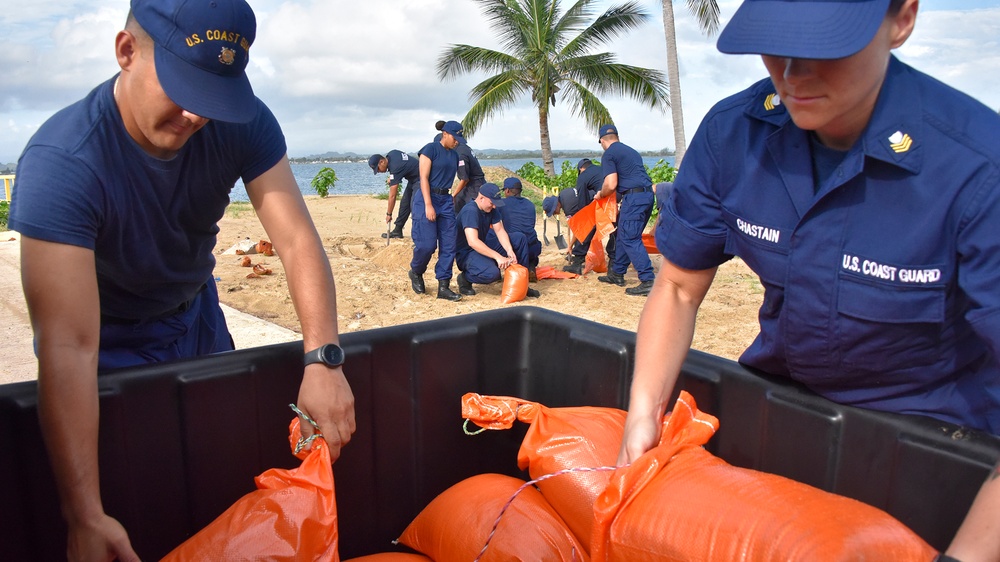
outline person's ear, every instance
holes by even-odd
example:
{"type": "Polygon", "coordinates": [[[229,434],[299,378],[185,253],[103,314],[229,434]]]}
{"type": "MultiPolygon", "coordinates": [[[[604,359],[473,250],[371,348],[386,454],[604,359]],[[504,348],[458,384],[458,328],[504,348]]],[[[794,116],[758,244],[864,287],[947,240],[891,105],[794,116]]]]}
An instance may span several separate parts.
{"type": "Polygon", "coordinates": [[[130,32],[126,30],[122,30],[118,32],[115,41],[115,46],[116,58],[121,69],[126,70],[130,67],[139,55],[138,39],[130,32]]]}
{"type": "Polygon", "coordinates": [[[891,26],[890,30],[891,48],[894,49],[899,47],[905,43],[914,30],[919,4],[919,0],[906,0],[897,14],[891,17],[891,26]]]}

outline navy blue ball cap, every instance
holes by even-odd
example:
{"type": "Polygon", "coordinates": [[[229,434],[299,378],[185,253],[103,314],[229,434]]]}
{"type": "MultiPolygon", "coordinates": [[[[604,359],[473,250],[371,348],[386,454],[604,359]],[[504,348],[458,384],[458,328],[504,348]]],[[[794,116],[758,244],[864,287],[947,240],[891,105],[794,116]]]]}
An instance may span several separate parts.
{"type": "Polygon", "coordinates": [[[588,165],[592,164],[592,161],[588,158],[583,158],[578,162],[577,166],[576,166],[578,170],[586,165],[588,165]]]}
{"type": "Polygon", "coordinates": [[[496,207],[501,207],[505,205],[505,202],[501,199],[499,187],[493,183],[485,183],[480,188],[479,193],[484,196],[490,198],[496,207]]]}
{"type": "Polygon", "coordinates": [[[463,132],[464,130],[462,124],[456,121],[447,121],[444,125],[441,130],[450,134],[456,137],[460,142],[465,143],[465,140],[463,136],[463,132]]]}
{"type": "Polygon", "coordinates": [[[847,57],[860,51],[871,42],[886,16],[890,0],[745,0],[720,34],[717,44],[719,51],[730,54],[759,54],[783,57],[826,60],[847,57]]]}
{"type": "Polygon", "coordinates": [[[373,170],[374,174],[378,175],[378,167],[379,163],[383,157],[382,155],[378,154],[372,154],[368,160],[368,164],[373,170]]]}
{"type": "Polygon", "coordinates": [[[599,139],[603,138],[606,135],[611,134],[618,135],[617,128],[612,124],[607,124],[600,127],[599,132],[599,139]]]}
{"type": "Polygon", "coordinates": [[[253,119],[257,112],[257,102],[245,70],[249,60],[249,49],[255,38],[256,28],[255,14],[245,0],[131,0],[131,11],[134,18],[153,41],[156,74],[163,90],[174,103],[185,110],[205,118],[226,122],[244,123],[253,119]]]}
{"type": "Polygon", "coordinates": [[[543,210],[547,216],[551,216],[556,213],[556,209],[558,202],[558,198],[555,196],[548,196],[543,199],[542,206],[543,210]]]}
{"type": "Polygon", "coordinates": [[[518,178],[514,177],[509,177],[504,180],[503,186],[504,190],[522,190],[523,187],[521,182],[518,178]]]}

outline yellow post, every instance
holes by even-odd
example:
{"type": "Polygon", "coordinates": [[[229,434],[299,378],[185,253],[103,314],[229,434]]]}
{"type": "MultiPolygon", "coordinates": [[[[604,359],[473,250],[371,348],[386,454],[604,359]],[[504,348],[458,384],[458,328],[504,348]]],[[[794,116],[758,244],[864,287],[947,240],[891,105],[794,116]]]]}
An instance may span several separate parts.
{"type": "Polygon", "coordinates": [[[11,199],[11,190],[15,175],[0,175],[0,179],[2,179],[4,184],[5,200],[9,202],[11,199]]]}

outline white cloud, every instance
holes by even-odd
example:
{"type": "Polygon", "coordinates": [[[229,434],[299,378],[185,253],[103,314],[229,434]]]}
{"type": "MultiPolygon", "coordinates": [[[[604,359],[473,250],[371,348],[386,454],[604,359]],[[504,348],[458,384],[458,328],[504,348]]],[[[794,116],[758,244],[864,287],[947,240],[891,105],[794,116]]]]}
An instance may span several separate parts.
{"type": "MultiPolygon", "coordinates": [[[[484,77],[480,74],[442,83],[436,78],[436,59],[449,42],[494,47],[498,44],[475,2],[467,0],[414,0],[405,4],[390,0],[357,2],[250,0],[258,19],[258,33],[248,70],[256,92],[274,111],[282,125],[293,157],[331,150],[365,153],[397,148],[415,151],[434,135],[433,122],[440,118],[459,118],[468,110],[468,90],[484,77]]],[[[13,161],[37,126],[55,111],[76,100],[116,71],[112,42],[128,11],[126,0],[100,1],[35,0],[0,15],[0,69],[0,163],[13,161]]],[[[898,54],[904,61],[1000,109],[1000,8],[969,10],[967,4],[926,0],[915,33],[898,54]]],[[[704,36],[683,1],[674,0],[686,134],[689,140],[712,104],[767,75],[758,57],[721,55],[715,48],[715,39],[704,36]]],[[[642,150],[674,147],[671,117],[613,96],[605,100],[628,143],[642,150]]],[[[484,127],[471,142],[475,148],[538,148],[538,114],[526,98],[519,105],[484,127]]],[[[606,47],[623,63],[666,70],[660,1],[642,0],[652,19],[645,26],[606,47]]],[[[559,103],[551,113],[550,128],[555,148],[597,148],[593,133],[559,103]]],[[[723,25],[735,11],[739,0],[719,1],[723,25]]]]}

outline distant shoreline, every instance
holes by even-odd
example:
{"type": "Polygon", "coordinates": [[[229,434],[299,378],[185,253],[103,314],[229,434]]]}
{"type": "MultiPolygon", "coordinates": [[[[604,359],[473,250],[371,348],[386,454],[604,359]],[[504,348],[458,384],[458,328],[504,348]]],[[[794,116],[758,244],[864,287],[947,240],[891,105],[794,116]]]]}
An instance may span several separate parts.
{"type": "MultiPolygon", "coordinates": [[[[332,152],[316,155],[289,158],[291,163],[302,164],[356,163],[360,162],[367,163],[369,155],[361,155],[354,153],[340,153],[332,152]]],[[[530,159],[542,159],[541,151],[487,149],[473,151],[479,160],[507,160],[530,159]]],[[[594,150],[558,150],[553,152],[552,157],[558,159],[571,158],[600,158],[602,153],[594,150]]],[[[674,152],[666,150],[658,151],[640,151],[640,156],[654,158],[664,158],[674,156],[674,152]]]]}

